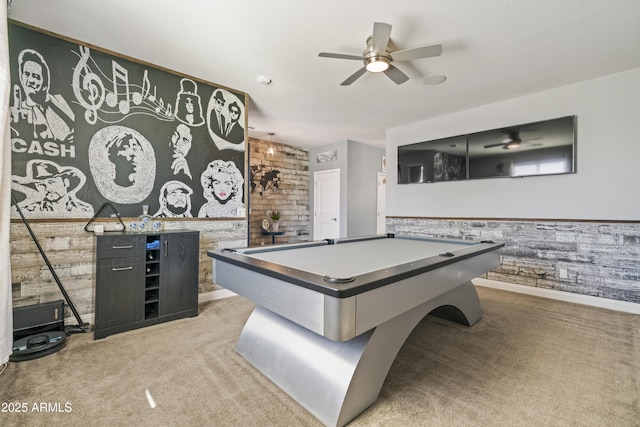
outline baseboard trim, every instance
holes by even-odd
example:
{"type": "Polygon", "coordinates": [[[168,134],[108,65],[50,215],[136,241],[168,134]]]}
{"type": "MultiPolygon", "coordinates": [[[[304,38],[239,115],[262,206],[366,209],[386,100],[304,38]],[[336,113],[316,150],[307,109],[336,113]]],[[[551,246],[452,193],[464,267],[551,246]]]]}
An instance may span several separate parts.
{"type": "Polygon", "coordinates": [[[560,291],[510,283],[480,278],[477,278],[472,281],[474,285],[492,288],[546,298],[607,309],[635,314],[640,314],[640,304],[603,298],[560,291]]]}

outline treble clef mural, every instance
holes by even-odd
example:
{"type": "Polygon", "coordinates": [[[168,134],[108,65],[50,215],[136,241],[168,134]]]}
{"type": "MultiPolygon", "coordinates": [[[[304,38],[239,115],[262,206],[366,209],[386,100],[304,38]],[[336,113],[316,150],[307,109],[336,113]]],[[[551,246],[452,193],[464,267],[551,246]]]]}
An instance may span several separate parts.
{"type": "Polygon", "coordinates": [[[99,76],[92,72],[88,64],[91,57],[91,53],[89,48],[84,46],[79,46],[81,57],[74,69],[72,77],[72,86],[75,97],[78,103],[86,109],[84,115],[86,122],[92,125],[96,124],[98,116],[97,112],[104,102],[106,97],[105,88],[99,76]]]}

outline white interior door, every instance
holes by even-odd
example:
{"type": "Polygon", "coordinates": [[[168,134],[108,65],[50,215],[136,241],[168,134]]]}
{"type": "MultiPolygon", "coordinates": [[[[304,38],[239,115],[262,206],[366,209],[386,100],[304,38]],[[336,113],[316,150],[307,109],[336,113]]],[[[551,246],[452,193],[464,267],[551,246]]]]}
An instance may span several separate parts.
{"type": "Polygon", "coordinates": [[[376,234],[386,234],[386,174],[382,173],[377,173],[377,213],[376,234]]]}
{"type": "Polygon", "coordinates": [[[336,238],[340,237],[340,169],[335,169],[331,170],[314,172],[314,240],[320,240],[330,238],[336,238]]]}

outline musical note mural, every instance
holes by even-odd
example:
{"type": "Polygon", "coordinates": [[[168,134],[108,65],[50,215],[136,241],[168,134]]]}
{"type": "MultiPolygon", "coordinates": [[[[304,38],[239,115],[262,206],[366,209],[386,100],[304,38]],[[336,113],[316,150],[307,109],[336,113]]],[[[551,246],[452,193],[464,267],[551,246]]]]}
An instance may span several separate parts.
{"type": "Polygon", "coordinates": [[[237,217],[244,207],[246,164],[247,94],[109,52],[66,37],[56,35],[10,20],[9,27],[12,96],[10,100],[13,194],[27,215],[40,218],[89,218],[107,201],[124,217],[137,217],[143,204],[149,205],[150,212],[161,212],[168,218],[198,217],[207,218],[237,217]],[[228,200],[216,198],[230,190],[218,188],[217,176],[233,177],[233,197],[228,200]],[[50,203],[58,196],[65,197],[64,202],[50,203]],[[44,174],[39,181],[35,174],[39,171],[44,174]]]}

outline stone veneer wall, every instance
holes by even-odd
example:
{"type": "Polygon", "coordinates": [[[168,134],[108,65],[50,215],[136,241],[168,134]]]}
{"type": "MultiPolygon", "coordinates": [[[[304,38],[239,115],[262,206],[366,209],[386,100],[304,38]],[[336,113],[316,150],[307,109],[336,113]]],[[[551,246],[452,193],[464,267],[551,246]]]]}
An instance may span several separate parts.
{"type": "Polygon", "coordinates": [[[275,169],[279,171],[278,188],[262,192],[259,185],[253,193],[249,188],[250,196],[249,235],[250,245],[271,244],[271,236],[262,236],[262,220],[268,218],[268,214],[271,210],[276,209],[281,211],[280,226],[279,230],[286,233],[282,236],[276,236],[276,243],[295,242],[309,240],[309,152],[301,148],[257,139],[249,138],[249,160],[251,167],[267,170],[275,169]],[[276,153],[272,158],[265,153],[270,145],[275,148],[276,153]]]}
{"type": "Polygon", "coordinates": [[[501,251],[501,267],[484,275],[487,279],[636,303],[640,303],[640,222],[616,222],[488,219],[454,219],[387,217],[387,233],[473,240],[491,240],[504,242],[505,246],[501,251]]]}

